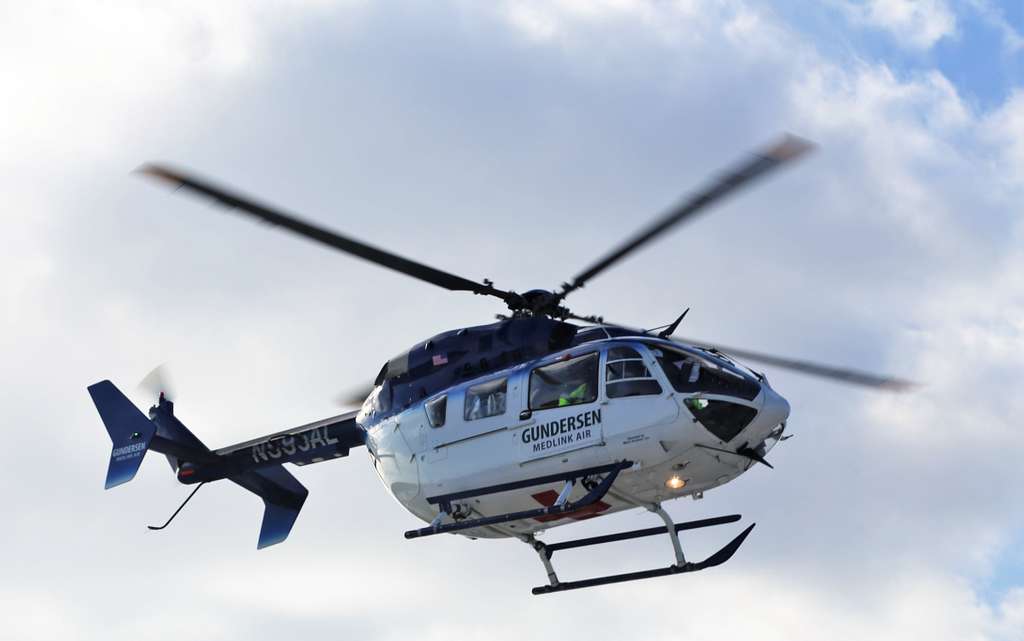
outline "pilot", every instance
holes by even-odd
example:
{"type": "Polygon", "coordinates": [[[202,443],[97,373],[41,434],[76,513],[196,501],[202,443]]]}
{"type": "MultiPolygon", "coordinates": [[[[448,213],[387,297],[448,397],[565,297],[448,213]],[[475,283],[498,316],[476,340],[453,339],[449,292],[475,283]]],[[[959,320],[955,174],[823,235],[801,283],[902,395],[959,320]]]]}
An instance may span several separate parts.
{"type": "Polygon", "coordinates": [[[568,393],[562,392],[559,397],[558,406],[561,407],[585,402],[588,394],[588,386],[586,382],[584,382],[568,393]]]}

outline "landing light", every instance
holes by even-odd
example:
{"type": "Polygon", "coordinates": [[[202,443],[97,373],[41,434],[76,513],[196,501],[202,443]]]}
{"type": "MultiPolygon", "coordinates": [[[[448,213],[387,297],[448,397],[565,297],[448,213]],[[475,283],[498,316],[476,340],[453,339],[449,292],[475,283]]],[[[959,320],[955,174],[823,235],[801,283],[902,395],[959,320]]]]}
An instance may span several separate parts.
{"type": "Polygon", "coordinates": [[[683,479],[676,475],[674,475],[668,479],[665,483],[666,487],[671,489],[676,490],[680,489],[684,487],[686,483],[683,479]]]}

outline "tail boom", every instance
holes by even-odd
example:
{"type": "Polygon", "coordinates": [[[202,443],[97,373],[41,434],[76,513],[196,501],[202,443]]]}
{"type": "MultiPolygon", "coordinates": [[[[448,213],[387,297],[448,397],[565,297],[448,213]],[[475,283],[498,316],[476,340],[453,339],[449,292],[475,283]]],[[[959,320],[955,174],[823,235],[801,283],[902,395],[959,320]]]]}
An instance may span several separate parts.
{"type": "Polygon", "coordinates": [[[261,497],[265,506],[258,549],[286,540],[309,491],[283,467],[283,463],[302,465],[347,456],[351,448],[365,443],[364,433],[355,422],[355,411],[217,450],[211,451],[174,416],[173,403],[162,396],[146,417],[111,381],[105,380],[90,386],[88,390],[105,426],[113,444],[105,485],[107,489],[133,480],[147,451],[151,450],[167,455],[180,483],[191,484],[228,479],[261,497]]]}

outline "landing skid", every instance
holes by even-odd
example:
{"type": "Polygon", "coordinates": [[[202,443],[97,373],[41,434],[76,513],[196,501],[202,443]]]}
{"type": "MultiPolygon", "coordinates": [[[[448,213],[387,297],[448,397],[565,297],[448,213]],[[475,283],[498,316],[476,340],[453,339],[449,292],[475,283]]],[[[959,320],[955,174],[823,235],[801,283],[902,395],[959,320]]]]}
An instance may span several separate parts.
{"type": "Polygon", "coordinates": [[[534,587],[531,592],[536,595],[645,579],[697,571],[720,565],[729,560],[754,528],[753,523],[722,548],[702,561],[694,563],[686,561],[678,536],[679,531],[695,529],[735,522],[741,519],[740,515],[731,515],[674,524],[668,514],[658,504],[648,508],[664,520],[667,526],[641,529],[549,544],[536,540],[532,535],[521,537],[537,552],[549,578],[549,585],[534,587]],[[565,582],[559,580],[550,559],[556,551],[656,535],[668,533],[672,542],[677,562],[666,567],[565,582]]]}

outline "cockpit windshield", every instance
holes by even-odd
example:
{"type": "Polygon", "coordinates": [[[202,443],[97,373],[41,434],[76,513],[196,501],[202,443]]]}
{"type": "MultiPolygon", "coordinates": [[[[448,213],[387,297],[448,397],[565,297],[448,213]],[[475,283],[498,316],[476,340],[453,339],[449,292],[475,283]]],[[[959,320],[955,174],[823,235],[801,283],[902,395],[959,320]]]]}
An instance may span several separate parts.
{"type": "Polygon", "coordinates": [[[701,356],[679,349],[668,348],[660,344],[656,345],[648,345],[675,390],[681,392],[704,392],[735,396],[752,401],[760,391],[760,386],[756,380],[724,361],[701,356]]]}

